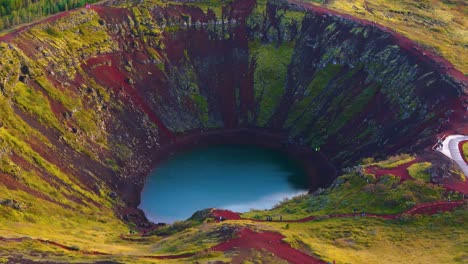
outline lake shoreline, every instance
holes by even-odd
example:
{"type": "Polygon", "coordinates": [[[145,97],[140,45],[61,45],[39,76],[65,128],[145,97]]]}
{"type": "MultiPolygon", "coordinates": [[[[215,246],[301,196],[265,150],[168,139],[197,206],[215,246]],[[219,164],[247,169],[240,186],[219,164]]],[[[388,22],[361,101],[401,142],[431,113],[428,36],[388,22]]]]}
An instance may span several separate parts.
{"type": "MultiPolygon", "coordinates": [[[[256,146],[280,151],[286,154],[292,159],[298,162],[303,168],[308,178],[309,184],[309,192],[315,191],[318,188],[324,188],[329,186],[337,176],[337,169],[328,159],[324,154],[311,148],[312,147],[302,146],[297,142],[288,139],[287,132],[283,131],[272,131],[267,129],[251,128],[245,128],[227,129],[224,128],[220,129],[213,129],[188,131],[177,135],[174,141],[163,145],[151,155],[152,165],[152,172],[162,162],[177,153],[203,147],[221,145],[256,146]]],[[[141,195],[144,185],[144,181],[150,173],[149,171],[146,175],[142,175],[142,183],[131,188],[125,188],[123,196],[126,196],[127,206],[117,211],[124,220],[130,216],[142,230],[155,228],[155,225],[148,220],[142,210],[138,209],[141,201],[141,195]]]]}

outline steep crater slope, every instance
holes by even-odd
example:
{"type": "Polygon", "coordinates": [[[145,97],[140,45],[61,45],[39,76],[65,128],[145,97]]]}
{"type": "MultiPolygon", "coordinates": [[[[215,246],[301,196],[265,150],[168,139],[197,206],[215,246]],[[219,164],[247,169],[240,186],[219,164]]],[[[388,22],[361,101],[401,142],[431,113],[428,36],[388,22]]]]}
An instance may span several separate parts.
{"type": "MultiPolygon", "coordinates": [[[[0,117],[1,177],[2,225],[18,221],[26,223],[14,232],[29,233],[50,237],[50,231],[67,233],[67,227],[89,218],[103,228],[96,233],[102,234],[113,222],[118,230],[126,228],[112,214],[120,207],[118,216],[127,221],[140,222],[142,215],[136,209],[144,179],[156,162],[172,151],[197,143],[226,142],[260,144],[285,149],[304,160],[328,160],[338,171],[367,156],[384,157],[395,153],[422,151],[433,143],[437,135],[449,131],[466,135],[466,77],[444,71],[444,63],[436,60],[409,41],[371,24],[281,1],[238,0],[224,5],[215,2],[150,4],[130,4],[124,1],[111,1],[99,6],[63,14],[3,37],[0,46],[0,117]],[[33,229],[39,222],[51,218],[51,227],[40,230],[33,229]],[[64,220],[60,215],[70,215],[64,220]]],[[[333,181],[334,173],[327,166],[311,173],[316,185],[325,185],[333,181]]]]}

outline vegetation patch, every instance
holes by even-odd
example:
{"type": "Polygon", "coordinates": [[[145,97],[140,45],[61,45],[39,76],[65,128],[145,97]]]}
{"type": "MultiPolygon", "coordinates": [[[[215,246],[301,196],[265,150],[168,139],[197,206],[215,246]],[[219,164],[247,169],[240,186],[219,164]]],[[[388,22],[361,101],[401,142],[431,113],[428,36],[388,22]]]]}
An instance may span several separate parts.
{"type": "Polygon", "coordinates": [[[412,178],[421,180],[425,182],[430,182],[431,180],[431,176],[429,172],[428,171],[429,168],[431,168],[432,164],[428,162],[424,162],[420,163],[416,163],[407,168],[409,174],[412,178]]]}
{"type": "MultiPolygon", "coordinates": [[[[464,73],[468,73],[468,62],[464,57],[459,55],[464,53],[464,49],[466,46],[466,22],[462,18],[466,16],[466,4],[462,1],[445,1],[443,0],[414,2],[410,0],[397,0],[393,1],[379,0],[368,1],[362,0],[357,1],[337,0],[333,1],[307,0],[332,9],[363,19],[376,22],[389,28],[419,43],[424,47],[441,55],[455,65],[455,67],[464,73]]],[[[353,32],[358,32],[357,29],[353,32]]]]}
{"type": "Polygon", "coordinates": [[[468,161],[468,141],[467,141],[463,143],[462,147],[462,151],[465,158],[465,161],[468,161]]]}
{"type": "Polygon", "coordinates": [[[14,91],[14,98],[15,102],[25,110],[34,116],[46,126],[50,126],[59,130],[63,130],[52,110],[48,100],[44,95],[32,88],[27,86],[21,82],[17,82],[14,91]]]}
{"type": "Polygon", "coordinates": [[[383,161],[375,163],[375,165],[385,169],[390,169],[395,168],[402,165],[410,162],[414,160],[416,158],[412,156],[407,154],[403,154],[399,155],[393,156],[383,161]]]}
{"type": "Polygon", "coordinates": [[[287,72],[287,68],[291,60],[294,48],[294,42],[286,42],[277,48],[275,44],[262,44],[258,41],[254,42],[251,42],[249,46],[252,56],[256,63],[254,78],[255,97],[260,103],[260,107],[258,115],[258,125],[265,125],[275,110],[284,92],[287,72]]]}

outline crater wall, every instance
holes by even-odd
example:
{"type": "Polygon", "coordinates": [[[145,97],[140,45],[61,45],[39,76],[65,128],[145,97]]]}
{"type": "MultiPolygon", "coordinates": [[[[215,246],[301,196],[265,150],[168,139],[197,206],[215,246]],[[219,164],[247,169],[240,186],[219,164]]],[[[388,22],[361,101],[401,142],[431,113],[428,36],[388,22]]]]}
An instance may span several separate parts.
{"type": "Polygon", "coordinates": [[[36,198],[71,209],[76,203],[88,208],[103,207],[113,211],[115,207],[137,206],[144,179],[157,161],[167,153],[198,141],[210,143],[210,135],[233,141],[255,137],[267,139],[276,147],[288,149],[305,160],[318,156],[329,161],[339,170],[369,156],[382,157],[402,152],[415,152],[428,148],[438,135],[445,132],[468,133],[466,123],[466,78],[447,70],[448,65],[402,37],[373,24],[283,1],[267,1],[238,0],[224,5],[217,3],[210,6],[182,2],[130,4],[125,1],[109,1],[103,5],[62,14],[0,38],[0,97],[1,175],[4,188],[11,190],[16,199],[27,203],[36,198]],[[29,192],[28,196],[20,196],[20,191],[29,192]]]}

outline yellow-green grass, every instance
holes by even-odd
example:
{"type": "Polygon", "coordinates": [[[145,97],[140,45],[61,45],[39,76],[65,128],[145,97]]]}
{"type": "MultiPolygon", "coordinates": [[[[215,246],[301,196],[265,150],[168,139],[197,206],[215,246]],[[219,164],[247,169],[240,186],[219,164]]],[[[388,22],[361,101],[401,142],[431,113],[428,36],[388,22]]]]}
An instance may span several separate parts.
{"type": "Polygon", "coordinates": [[[458,69],[468,75],[468,60],[461,54],[466,54],[466,45],[468,42],[468,20],[466,19],[468,12],[466,4],[462,1],[452,1],[434,0],[428,1],[396,0],[392,1],[382,0],[363,0],[349,1],[345,0],[325,1],[321,1],[305,0],[345,13],[364,19],[376,22],[390,28],[419,43],[423,46],[438,53],[447,59],[458,69]]]}
{"type": "Polygon", "coordinates": [[[52,110],[48,100],[43,94],[21,82],[17,82],[14,91],[14,96],[13,98],[16,103],[25,110],[37,118],[40,122],[56,129],[60,131],[63,130],[52,110]]]}
{"type": "Polygon", "coordinates": [[[0,219],[0,236],[7,237],[27,237],[45,239],[60,243],[72,247],[77,247],[83,250],[111,251],[118,252],[125,248],[135,250],[131,247],[120,246],[118,237],[120,233],[127,233],[128,229],[124,224],[120,222],[113,216],[113,212],[108,209],[97,210],[96,208],[77,207],[73,209],[67,209],[49,202],[31,196],[25,192],[6,190],[2,187],[2,192],[10,197],[20,197],[27,203],[27,207],[21,211],[4,206],[0,206],[0,212],[6,216],[0,219]]]}
{"type": "Polygon", "coordinates": [[[243,218],[263,219],[267,216],[273,216],[276,221],[281,216],[284,220],[305,218],[312,215],[322,217],[330,214],[345,213],[353,213],[354,209],[368,213],[381,214],[388,214],[401,213],[419,203],[432,202],[444,199],[444,189],[426,182],[417,180],[414,181],[410,180],[400,183],[400,178],[389,175],[384,175],[378,180],[371,176],[361,176],[356,173],[352,173],[339,177],[336,181],[336,186],[317,195],[303,195],[284,201],[270,210],[255,210],[242,214],[243,218]]]}
{"type": "MultiPolygon", "coordinates": [[[[42,169],[69,185],[70,189],[56,188],[39,176],[36,172],[23,170],[8,157],[1,156],[0,170],[12,177],[17,176],[28,186],[41,192],[58,202],[73,206],[74,209],[66,209],[22,191],[8,189],[0,185],[0,199],[14,199],[25,203],[26,207],[22,212],[6,206],[0,206],[0,236],[11,237],[29,237],[47,239],[85,250],[94,250],[117,255],[109,258],[128,263],[163,262],[158,260],[145,259],[134,256],[175,252],[194,252],[212,246],[215,240],[204,235],[213,228],[210,223],[186,230],[169,238],[152,237],[142,241],[128,241],[118,238],[122,234],[128,234],[128,227],[116,218],[105,192],[97,195],[84,191],[82,186],[76,184],[72,175],[66,175],[55,165],[44,159],[27,144],[32,141],[50,145],[47,139],[21,119],[12,109],[10,98],[24,111],[36,117],[75,141],[73,137],[57,119],[51,110],[49,100],[59,101],[68,111],[79,109],[74,116],[80,129],[87,133],[94,133],[99,129],[95,124],[96,116],[90,114],[79,100],[71,99],[78,93],[52,87],[44,77],[34,80],[43,87],[43,92],[36,91],[17,81],[17,76],[11,73],[21,65],[17,51],[6,48],[7,44],[0,44],[4,63],[0,76],[6,79],[6,98],[0,95],[0,120],[4,125],[0,130],[0,146],[9,149],[15,148],[15,153],[37,168],[42,169]],[[78,205],[64,195],[91,199],[104,206],[98,208],[92,205],[78,205]]],[[[374,219],[358,219],[357,225],[354,219],[332,219],[302,224],[291,224],[287,230],[285,224],[244,222],[232,222],[238,225],[248,225],[257,230],[269,230],[282,232],[294,246],[300,247],[295,238],[304,235],[304,241],[312,247],[314,252],[329,260],[334,259],[356,263],[360,259],[377,263],[418,262],[412,255],[423,255],[421,259],[439,263],[464,260],[456,244],[462,245],[468,243],[458,238],[466,236],[466,224],[454,222],[446,214],[428,219],[444,221],[448,225],[455,223],[452,227],[433,224],[441,231],[409,224],[389,225],[386,221],[374,219]],[[378,231],[376,235],[362,234],[356,231],[372,226],[378,231]],[[352,235],[350,241],[342,228],[349,224],[352,235]],[[401,248],[391,244],[403,240],[401,248]],[[409,232],[409,241],[403,239],[405,232],[409,232]],[[316,234],[326,234],[327,230],[336,230],[330,234],[322,236],[316,234]],[[448,234],[453,241],[447,241],[448,234]],[[399,257],[399,250],[405,251],[399,257]]],[[[385,183],[375,181],[370,177],[370,184],[365,184],[365,178],[348,179],[338,190],[343,193],[331,192],[311,201],[305,198],[300,198],[274,210],[285,219],[298,219],[312,214],[321,215],[337,212],[350,212],[354,206],[369,212],[397,212],[407,207],[383,208],[380,202],[374,203],[370,199],[383,188],[389,196],[388,201],[395,201],[402,197],[411,202],[423,200],[412,196],[420,194],[412,189],[420,188],[431,193],[427,199],[434,200],[441,197],[438,189],[427,189],[423,185],[410,181],[392,192],[396,178],[384,177],[385,183]]],[[[83,52],[84,57],[113,51],[117,44],[102,30],[96,13],[89,11],[85,14],[73,13],[75,21],[90,19],[77,27],[71,27],[63,20],[25,32],[25,39],[36,39],[52,50],[70,50],[73,54],[83,52]]],[[[56,253],[58,261],[69,262],[84,258],[95,259],[91,256],[85,257],[80,253],[59,250],[36,242],[18,244],[1,243],[0,249],[2,253],[21,252],[35,254],[35,250],[56,253]]],[[[75,72],[83,71],[78,67],[68,67],[74,63],[67,60],[68,54],[64,53],[53,56],[30,58],[28,63],[33,63],[32,69],[47,65],[55,65],[53,71],[73,77],[75,72]]],[[[410,28],[410,38],[420,38],[424,44],[436,46],[451,40],[455,45],[443,47],[442,52],[456,53],[459,48],[456,35],[449,34],[453,29],[450,24],[446,33],[425,36],[410,28]],[[442,34],[446,39],[435,39],[442,34]]],[[[392,168],[411,161],[414,157],[407,156],[376,164],[384,168],[392,168]]],[[[228,259],[220,253],[212,253],[200,257],[207,260],[228,259]]],[[[283,48],[266,47],[261,51],[264,57],[283,48]]],[[[103,95],[109,101],[109,95],[91,80],[86,80],[103,95]]],[[[383,3],[392,6],[410,2],[401,0],[383,3]]],[[[341,4],[346,7],[351,5],[342,1],[335,1],[330,5],[341,4]]],[[[164,263],[182,263],[184,260],[165,260],[164,263]]],[[[284,57],[290,56],[288,49],[284,49],[284,57]]],[[[148,15],[141,13],[140,19],[145,19],[148,15]]],[[[78,144],[72,146],[78,149],[84,147],[78,144]]],[[[405,23],[389,19],[391,23],[405,23]]],[[[433,32],[423,28],[421,32],[433,32]]],[[[360,5],[362,1],[356,1],[356,5],[360,5]]]]}
{"type": "Polygon", "coordinates": [[[224,256],[222,252],[208,251],[199,252],[193,257],[178,259],[166,259],[162,260],[149,257],[153,255],[148,251],[138,255],[125,255],[125,253],[120,254],[120,253],[109,255],[96,255],[83,253],[82,251],[78,251],[62,249],[56,246],[29,239],[20,242],[0,241],[0,263],[7,263],[8,258],[14,255],[22,258],[40,262],[48,261],[62,263],[93,263],[97,262],[122,263],[136,263],[140,264],[151,263],[179,264],[184,263],[205,263],[213,263],[217,261],[221,261],[228,264],[231,259],[229,256],[224,256]],[[4,254],[7,253],[11,253],[14,252],[14,254],[4,254]]]}
{"type": "MultiPolygon", "coordinates": [[[[240,228],[247,227],[259,232],[265,231],[278,232],[284,235],[286,241],[296,248],[319,257],[324,260],[329,261],[335,260],[339,263],[429,263],[462,263],[468,256],[462,246],[468,242],[468,227],[465,220],[468,215],[466,208],[450,213],[444,213],[433,216],[409,216],[396,220],[388,220],[372,218],[343,218],[315,220],[305,223],[289,223],[267,222],[260,223],[249,221],[226,221],[222,223],[214,223],[210,225],[240,228]]],[[[186,235],[182,241],[178,236],[168,237],[174,247],[184,248],[186,242],[194,239],[194,235],[198,236],[206,232],[206,226],[201,225],[188,232],[182,232],[186,235]]],[[[228,252],[224,257],[233,257],[228,252]]],[[[209,246],[209,244],[205,244],[201,248],[209,246]]]]}
{"type": "MultiPolygon", "coordinates": [[[[278,232],[284,235],[286,241],[296,248],[318,256],[327,261],[335,260],[340,263],[425,263],[431,260],[436,263],[463,263],[467,256],[463,247],[468,241],[468,227],[465,220],[468,216],[467,210],[463,209],[450,213],[444,213],[433,216],[408,216],[395,220],[389,220],[370,218],[341,218],[331,219],[325,218],[304,223],[257,222],[240,220],[215,223],[207,221],[165,238],[155,236],[146,238],[142,241],[131,241],[119,239],[119,235],[128,231],[124,225],[113,220],[110,210],[92,214],[71,214],[62,208],[52,206],[46,203],[38,203],[38,209],[50,217],[39,217],[35,220],[45,230],[39,230],[20,217],[22,213],[1,212],[11,214],[11,221],[23,220],[18,226],[8,230],[0,223],[0,236],[9,237],[22,237],[24,231],[28,236],[48,239],[83,250],[93,250],[114,254],[110,256],[86,256],[79,252],[65,251],[35,242],[13,243],[0,242],[0,251],[4,254],[14,251],[25,255],[43,252],[41,259],[63,261],[67,258],[72,262],[83,260],[112,260],[127,263],[190,263],[197,260],[210,261],[218,260],[227,261],[232,257],[233,253],[202,253],[184,260],[161,260],[157,261],[140,257],[146,255],[161,255],[202,252],[221,241],[214,231],[223,227],[239,229],[246,226],[258,232],[265,231],[278,232]],[[100,216],[102,223],[95,218],[100,216]]],[[[284,218],[288,219],[290,215],[284,214],[284,218]]]]}
{"type": "Polygon", "coordinates": [[[198,252],[216,245],[222,241],[220,234],[220,226],[207,223],[204,223],[200,226],[189,228],[160,240],[151,247],[155,255],[185,254],[186,253],[196,253],[198,252]]]}
{"type": "Polygon", "coordinates": [[[107,33],[104,29],[104,26],[99,23],[99,17],[96,12],[89,10],[84,11],[73,11],[65,18],[60,18],[55,21],[32,27],[27,31],[23,33],[19,36],[19,40],[35,40],[40,41],[43,47],[42,52],[35,54],[35,62],[45,68],[52,62],[54,63],[53,72],[73,78],[76,72],[76,67],[69,67],[77,64],[68,54],[80,55],[87,57],[101,53],[108,53],[117,49],[118,45],[107,33]],[[55,56],[45,56],[42,54],[52,54],[55,56]],[[70,25],[70,21],[76,21],[70,25]]]}
{"type": "Polygon", "coordinates": [[[414,160],[416,158],[415,157],[408,154],[403,154],[399,155],[393,156],[383,161],[375,163],[372,165],[376,165],[382,168],[387,169],[395,168],[399,166],[410,162],[414,160]]]}
{"type": "Polygon", "coordinates": [[[431,176],[429,172],[427,171],[432,165],[431,163],[427,162],[422,162],[420,163],[416,163],[407,168],[407,170],[410,176],[414,179],[422,180],[422,181],[426,182],[430,182],[431,180],[431,176]]]}
{"type": "Polygon", "coordinates": [[[465,161],[468,161],[468,141],[464,142],[466,143],[463,143],[462,147],[462,151],[465,158],[465,161]]]}
{"type": "MultiPolygon", "coordinates": [[[[220,227],[221,226],[238,229],[246,227],[258,232],[270,231],[280,233],[285,236],[284,240],[294,247],[308,254],[314,255],[326,261],[335,261],[339,263],[464,263],[468,257],[464,246],[468,241],[468,225],[465,220],[468,216],[468,212],[465,208],[456,211],[429,216],[406,216],[400,219],[392,220],[365,217],[324,219],[311,221],[304,223],[257,222],[237,220],[208,224],[220,227]]],[[[185,236],[183,240],[173,237],[168,238],[174,247],[186,247],[186,242],[201,234],[206,234],[207,226],[199,225],[189,232],[182,232],[185,236]]],[[[226,252],[223,257],[232,257],[232,253],[226,252]]],[[[210,245],[205,244],[202,248],[210,245]]]]}
{"type": "Polygon", "coordinates": [[[432,216],[422,216],[410,217],[405,220],[386,220],[371,218],[352,218],[328,219],[303,223],[290,223],[287,229],[285,223],[278,223],[270,224],[287,237],[286,241],[296,248],[304,248],[303,243],[307,245],[312,253],[327,261],[335,260],[339,263],[463,263],[468,257],[464,246],[468,241],[468,232],[466,220],[468,213],[466,209],[460,211],[432,216]]]}
{"type": "Polygon", "coordinates": [[[260,104],[259,119],[258,121],[260,125],[265,125],[273,113],[277,106],[284,92],[284,86],[286,81],[287,67],[291,59],[294,48],[294,42],[286,42],[277,48],[275,44],[262,45],[259,41],[249,42],[249,48],[252,52],[252,58],[256,59],[257,66],[255,69],[254,81],[255,95],[258,100],[261,98],[260,104]]]}

